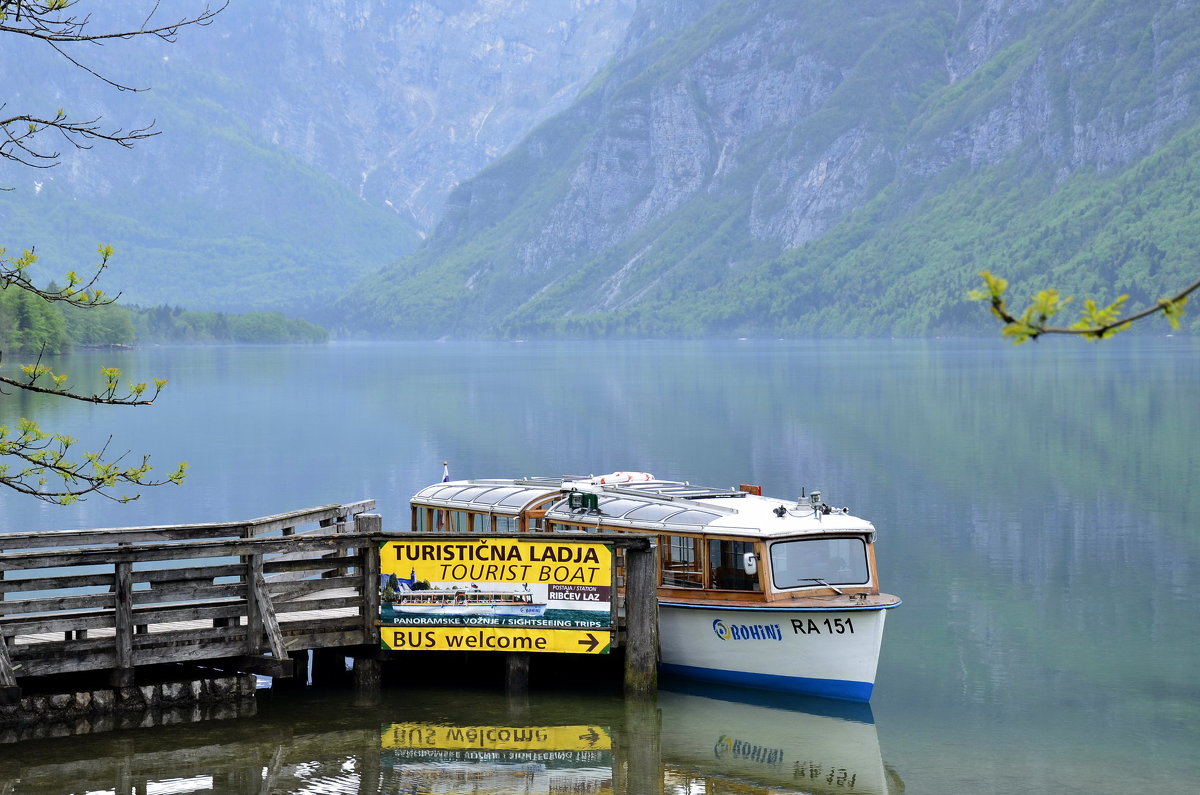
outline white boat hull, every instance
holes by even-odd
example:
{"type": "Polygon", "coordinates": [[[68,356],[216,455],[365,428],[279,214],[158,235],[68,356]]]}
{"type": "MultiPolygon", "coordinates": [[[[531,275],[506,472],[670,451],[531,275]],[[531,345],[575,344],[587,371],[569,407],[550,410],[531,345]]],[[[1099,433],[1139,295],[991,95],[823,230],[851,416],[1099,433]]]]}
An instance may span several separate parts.
{"type": "Polygon", "coordinates": [[[887,608],[810,609],[753,607],[737,608],[687,605],[660,601],[661,670],[665,673],[704,681],[867,702],[873,689],[887,608]]]}

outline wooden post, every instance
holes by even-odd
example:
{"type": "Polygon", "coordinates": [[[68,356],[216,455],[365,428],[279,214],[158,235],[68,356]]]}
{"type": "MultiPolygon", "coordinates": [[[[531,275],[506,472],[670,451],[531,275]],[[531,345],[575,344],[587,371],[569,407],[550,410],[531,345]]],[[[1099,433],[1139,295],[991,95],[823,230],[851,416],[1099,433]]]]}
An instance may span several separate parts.
{"type": "Polygon", "coordinates": [[[359,657],[354,659],[353,680],[353,687],[355,694],[355,705],[362,706],[375,703],[381,691],[381,675],[382,663],[378,660],[371,657],[359,657]]]}
{"type": "Polygon", "coordinates": [[[531,663],[530,654],[526,652],[513,652],[505,655],[506,675],[506,692],[511,695],[527,692],[529,685],[530,663],[531,663]]]}
{"type": "Polygon", "coordinates": [[[133,661],[133,639],[134,629],[132,613],[132,564],[126,560],[115,564],[114,585],[115,609],[114,608],[116,666],[111,675],[112,685],[119,687],[131,686],[134,680],[133,661]]]}
{"type": "Polygon", "coordinates": [[[625,599],[626,638],[624,682],[626,694],[638,696],[653,696],[657,690],[657,668],[659,644],[658,627],[657,575],[658,569],[655,545],[651,544],[649,550],[626,549],[624,557],[626,562],[625,599]]]}
{"type": "MultiPolygon", "coordinates": [[[[266,634],[268,647],[273,657],[278,660],[289,660],[288,654],[283,641],[277,618],[263,572],[262,554],[254,554],[252,561],[253,588],[261,630],[266,634]]],[[[261,638],[256,638],[256,643],[261,643],[261,638]]]]}
{"type": "MultiPolygon", "coordinates": [[[[359,552],[363,560],[362,571],[362,617],[363,643],[378,649],[381,644],[379,624],[380,616],[380,545],[377,537],[372,537],[359,552]]],[[[382,517],[377,514],[362,514],[356,517],[356,530],[376,534],[382,533],[382,517]]]]}
{"type": "Polygon", "coordinates": [[[262,569],[262,562],[261,553],[249,556],[242,556],[243,568],[242,577],[245,593],[247,615],[246,626],[246,643],[245,654],[256,657],[260,651],[263,633],[263,622],[257,584],[257,575],[261,575],[262,569]]]}

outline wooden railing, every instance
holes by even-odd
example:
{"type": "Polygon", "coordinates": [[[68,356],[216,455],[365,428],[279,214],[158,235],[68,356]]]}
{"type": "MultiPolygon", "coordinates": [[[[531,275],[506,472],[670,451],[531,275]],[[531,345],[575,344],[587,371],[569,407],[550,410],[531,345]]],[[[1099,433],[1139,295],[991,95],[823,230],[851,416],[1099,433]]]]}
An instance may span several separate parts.
{"type": "MultiPolygon", "coordinates": [[[[243,522],[0,535],[0,703],[20,697],[19,678],[104,671],[113,687],[133,685],[135,668],[181,662],[284,678],[292,674],[292,654],[315,649],[344,649],[358,657],[364,682],[377,675],[380,659],[380,542],[409,534],[384,533],[373,502],[331,505],[243,522]]],[[[624,647],[626,687],[630,692],[651,693],[656,685],[657,627],[656,568],[653,539],[629,533],[602,539],[617,548],[621,619],[612,645],[624,647]]],[[[563,543],[599,543],[595,536],[555,536],[563,543]]]]}
{"type": "Polygon", "coordinates": [[[369,501],[346,505],[331,505],[243,522],[0,535],[0,691],[16,691],[16,678],[107,669],[114,685],[131,684],[134,667],[162,663],[229,660],[231,667],[278,676],[290,675],[289,651],[370,643],[377,635],[377,575],[368,579],[379,563],[368,538],[380,532],[380,517],[368,514],[375,504],[369,501]]]}

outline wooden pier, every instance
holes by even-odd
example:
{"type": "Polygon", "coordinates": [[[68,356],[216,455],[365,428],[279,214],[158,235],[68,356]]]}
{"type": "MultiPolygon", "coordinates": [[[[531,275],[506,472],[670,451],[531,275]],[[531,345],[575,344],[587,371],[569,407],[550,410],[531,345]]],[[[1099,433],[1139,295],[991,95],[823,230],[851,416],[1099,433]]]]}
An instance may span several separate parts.
{"type": "MultiPolygon", "coordinates": [[[[335,650],[356,660],[357,685],[364,689],[379,686],[379,664],[390,653],[380,648],[380,546],[388,540],[411,539],[415,534],[384,532],[372,500],[344,505],[328,505],[244,522],[0,535],[0,705],[20,698],[24,684],[47,679],[102,678],[111,687],[132,687],[139,682],[139,673],[177,664],[281,678],[294,676],[294,661],[312,650],[335,650]]],[[[613,647],[625,647],[625,688],[632,693],[652,693],[656,686],[657,624],[653,543],[644,536],[554,538],[555,543],[607,543],[620,550],[621,619],[614,628],[613,647]]],[[[510,683],[520,686],[521,656],[511,654],[510,683]]]]}

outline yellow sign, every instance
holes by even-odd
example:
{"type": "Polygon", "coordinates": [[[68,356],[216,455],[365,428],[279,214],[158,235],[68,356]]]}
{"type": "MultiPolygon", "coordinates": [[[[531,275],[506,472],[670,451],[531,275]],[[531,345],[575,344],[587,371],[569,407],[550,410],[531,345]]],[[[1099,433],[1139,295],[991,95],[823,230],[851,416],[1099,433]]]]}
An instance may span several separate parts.
{"type": "Polygon", "coordinates": [[[417,723],[400,723],[389,726],[382,735],[382,747],[391,749],[446,750],[450,751],[484,749],[495,751],[587,751],[611,749],[611,738],[606,729],[587,725],[546,727],[452,726],[417,723]]]}
{"type": "Polygon", "coordinates": [[[437,583],[533,583],[590,586],[612,586],[612,548],[598,543],[566,543],[480,538],[449,541],[391,541],[384,544],[380,553],[381,574],[437,583]]]}
{"type": "Polygon", "coordinates": [[[505,627],[410,627],[380,626],[382,646],[388,650],[539,652],[595,654],[608,654],[611,637],[609,632],[566,629],[548,629],[505,627]]]}

